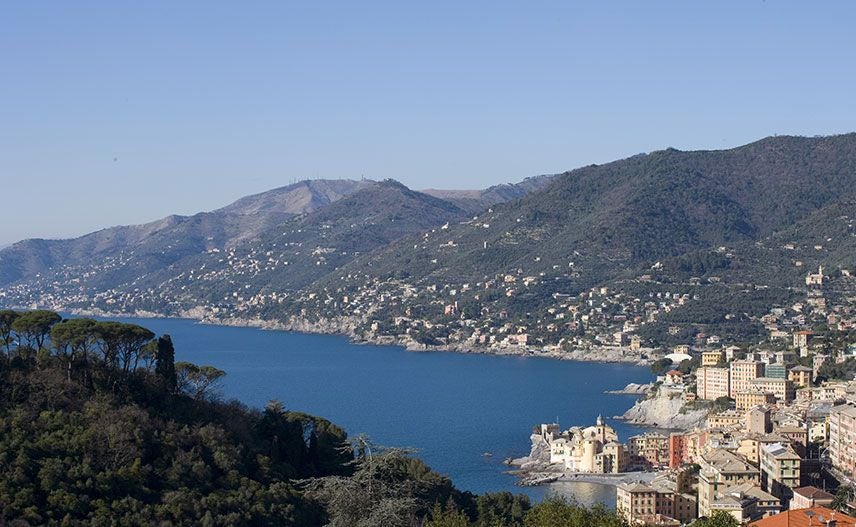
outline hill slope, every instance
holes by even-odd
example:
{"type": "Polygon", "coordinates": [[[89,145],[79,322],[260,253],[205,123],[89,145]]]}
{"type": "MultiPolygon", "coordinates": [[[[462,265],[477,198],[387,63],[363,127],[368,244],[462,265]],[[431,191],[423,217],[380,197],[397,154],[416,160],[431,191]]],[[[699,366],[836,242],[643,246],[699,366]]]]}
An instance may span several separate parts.
{"type": "Polygon", "coordinates": [[[32,277],[63,265],[71,266],[88,264],[101,259],[124,262],[129,255],[135,255],[139,263],[125,275],[125,279],[178,261],[183,258],[215,248],[224,248],[257,235],[269,228],[297,215],[313,211],[361,189],[373,182],[367,181],[335,180],[318,180],[301,182],[244,198],[218,210],[187,216],[174,215],[143,225],[111,227],[78,238],[66,240],[31,239],[22,241],[0,251],[0,286],[32,277]]]}
{"type": "Polygon", "coordinates": [[[375,275],[392,274],[398,269],[407,269],[415,281],[435,280],[457,283],[505,272],[528,274],[569,270],[581,288],[654,264],[658,260],[716,246],[759,240],[796,226],[824,208],[856,197],[856,134],[822,138],[774,137],[731,150],[683,152],[672,149],[637,156],[600,166],[589,166],[560,175],[545,188],[483,213],[476,220],[455,225],[440,234],[419,241],[405,240],[356,261],[341,272],[370,272],[375,275]]]}
{"type": "MultiPolygon", "coordinates": [[[[853,266],[856,236],[851,215],[856,198],[856,134],[817,138],[773,137],[730,150],[686,152],[669,149],[597,166],[592,165],[549,178],[537,178],[527,184],[544,187],[472,214],[478,199],[508,199],[507,187],[479,192],[431,191],[444,199],[411,190],[393,181],[370,183],[346,197],[256,233],[224,248],[199,245],[176,251],[195,237],[175,235],[195,223],[174,221],[146,236],[146,251],[135,248],[75,265],[68,263],[0,290],[0,303],[130,312],[145,311],[226,319],[235,318],[285,322],[288,327],[350,332],[356,327],[398,335],[422,334],[422,342],[454,343],[473,338],[504,340],[509,331],[531,332],[546,345],[581,337],[582,320],[563,318],[582,299],[576,294],[604,286],[621,291],[631,300],[620,307],[607,298],[593,318],[606,327],[613,316],[632,318],[637,326],[650,317],[676,325],[707,319],[705,331],[725,320],[745,335],[759,331],[758,317],[774,304],[785,302],[808,268],[822,264],[831,271],[853,266]],[[642,302],[642,297],[675,299],[679,286],[681,302],[642,302]],[[739,313],[734,312],[734,291],[741,292],[739,313]],[[693,308],[680,307],[693,299],[693,308]]],[[[241,206],[253,211],[275,208],[267,199],[249,198],[241,206]]]]}
{"type": "MultiPolygon", "coordinates": [[[[93,297],[107,291],[122,292],[124,301],[133,302],[145,297],[136,307],[161,312],[169,302],[191,307],[204,303],[228,305],[260,293],[286,293],[309,285],[359,256],[385,246],[399,238],[466,217],[465,212],[449,202],[411,190],[399,183],[389,180],[365,185],[361,190],[314,211],[294,217],[225,249],[200,247],[181,249],[184,257],[176,258],[174,249],[184,242],[180,237],[170,238],[152,249],[129,251],[119,257],[95,258],[84,264],[64,264],[32,279],[22,286],[45,301],[62,299],[60,304],[76,307],[78,299],[87,304],[93,297]]],[[[30,297],[27,301],[18,300],[16,304],[27,304],[37,299],[30,297]]],[[[173,228],[169,236],[175,236],[177,229],[173,228]]]]}

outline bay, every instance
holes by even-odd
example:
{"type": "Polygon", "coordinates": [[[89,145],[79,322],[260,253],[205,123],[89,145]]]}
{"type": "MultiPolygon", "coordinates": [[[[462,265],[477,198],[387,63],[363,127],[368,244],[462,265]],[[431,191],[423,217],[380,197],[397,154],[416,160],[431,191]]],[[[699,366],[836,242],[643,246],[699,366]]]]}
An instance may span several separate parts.
{"type": "Polygon", "coordinates": [[[223,398],[235,398],[250,406],[262,407],[270,400],[279,400],[289,409],[321,416],[345,428],[351,437],[363,433],[377,445],[413,448],[433,469],[450,477],[458,488],[478,493],[506,490],[540,499],[550,492],[562,493],[588,505],[599,501],[614,507],[615,488],[595,483],[567,482],[532,488],[516,487],[516,477],[505,473],[504,459],[528,454],[530,433],[535,424],[558,421],[564,427],[593,424],[598,415],[603,415],[624,441],[640,429],[609,418],[622,413],[633,404],[633,396],[604,394],[606,390],[620,388],[629,383],[650,382],[651,373],[647,368],[629,365],[575,362],[542,358],[435,352],[409,352],[397,346],[357,345],[340,336],[312,335],[238,327],[203,325],[190,320],[120,318],[149,328],[158,334],[170,334],[176,347],[176,360],[212,365],[227,372],[220,387],[223,398]]]}

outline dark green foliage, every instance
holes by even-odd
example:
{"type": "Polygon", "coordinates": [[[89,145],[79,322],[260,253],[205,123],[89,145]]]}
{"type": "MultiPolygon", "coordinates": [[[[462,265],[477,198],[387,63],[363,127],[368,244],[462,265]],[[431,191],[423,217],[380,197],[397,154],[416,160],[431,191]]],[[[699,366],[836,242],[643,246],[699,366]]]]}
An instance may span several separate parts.
{"type": "Polygon", "coordinates": [[[739,527],[741,523],[727,512],[723,511],[715,511],[709,518],[703,519],[691,524],[696,527],[739,527]]]}
{"type": "Polygon", "coordinates": [[[225,374],[225,372],[211,366],[200,366],[186,362],[180,362],[175,364],[176,378],[176,387],[178,391],[199,400],[212,396],[212,389],[215,385],[225,374]]]}
{"type": "Polygon", "coordinates": [[[600,504],[590,509],[580,506],[561,497],[551,497],[536,505],[528,512],[524,523],[524,527],[626,527],[627,523],[617,512],[608,510],[600,504]]]}
{"type": "Polygon", "coordinates": [[[695,356],[690,359],[684,360],[678,365],[676,369],[684,375],[688,375],[695,371],[701,364],[701,360],[700,356],[695,356]]]}
{"type": "Polygon", "coordinates": [[[469,517],[463,512],[453,507],[442,508],[438,502],[434,507],[431,512],[430,518],[424,527],[470,527],[469,517]]]}
{"type": "Polygon", "coordinates": [[[500,492],[481,495],[476,499],[477,512],[478,519],[475,524],[476,527],[522,527],[525,517],[531,506],[528,498],[524,495],[513,495],[509,492],[500,492]]]}
{"type": "Polygon", "coordinates": [[[734,408],[735,401],[732,398],[725,396],[716,399],[713,403],[714,409],[719,412],[729,409],[734,408]]]}
{"type": "Polygon", "coordinates": [[[8,355],[12,342],[11,343],[12,325],[14,321],[21,315],[13,310],[0,310],[0,342],[4,347],[5,351],[8,355]]]}
{"type": "Polygon", "coordinates": [[[162,381],[168,392],[172,393],[176,391],[177,387],[177,380],[175,363],[174,348],[170,335],[163,335],[157,339],[157,344],[155,362],[155,372],[162,381]]]}
{"type": "Polygon", "coordinates": [[[818,376],[828,380],[830,379],[843,380],[852,380],[856,374],[856,358],[851,357],[846,359],[841,363],[837,363],[833,360],[826,360],[821,366],[818,371],[818,376]]]}
{"type": "MultiPolygon", "coordinates": [[[[0,525],[20,520],[31,525],[320,526],[320,525],[376,527],[424,525],[433,511],[441,511],[431,520],[435,526],[522,527],[530,501],[504,492],[477,497],[457,490],[448,479],[402,451],[374,448],[360,439],[357,460],[344,430],[319,417],[286,410],[280,402],[271,401],[262,412],[215,399],[212,387],[225,373],[210,366],[176,363],[170,337],[164,336],[155,341],[150,331],[135,325],[76,318],[51,325],[38,361],[23,358],[14,346],[15,358],[0,370],[0,525]],[[175,390],[169,390],[170,371],[175,375],[175,390]]],[[[30,319],[53,321],[48,311],[30,319]]],[[[22,340],[11,332],[11,341],[22,340]]]]}
{"type": "Polygon", "coordinates": [[[856,503],[856,488],[851,485],[842,485],[837,490],[834,498],[830,506],[833,509],[848,514],[852,514],[853,510],[851,504],[856,503]]]}
{"type": "Polygon", "coordinates": [[[350,473],[352,457],[345,432],[322,419],[278,409],[275,418],[277,425],[271,425],[271,412],[251,411],[237,404],[163,393],[163,381],[150,364],[136,366],[135,350],[138,354],[151,334],[143,328],[78,318],[54,325],[50,335],[54,352],[45,354],[38,363],[17,359],[0,371],[0,524],[22,519],[34,525],[320,525],[323,511],[307,500],[294,484],[295,479],[350,473]]]}
{"type": "Polygon", "coordinates": [[[51,331],[51,327],[55,324],[61,321],[61,317],[56,313],[44,310],[35,310],[22,313],[11,323],[11,329],[20,337],[24,339],[28,348],[36,351],[42,348],[51,331]]]}
{"type": "Polygon", "coordinates": [[[650,366],[651,370],[654,375],[662,375],[669,371],[673,368],[671,359],[663,358],[655,361],[650,366]]]}

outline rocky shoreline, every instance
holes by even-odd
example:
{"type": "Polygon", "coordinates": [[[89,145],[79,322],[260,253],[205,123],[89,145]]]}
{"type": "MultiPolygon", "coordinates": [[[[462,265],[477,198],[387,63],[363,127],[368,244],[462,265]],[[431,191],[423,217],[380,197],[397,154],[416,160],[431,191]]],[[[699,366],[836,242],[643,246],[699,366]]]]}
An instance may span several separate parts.
{"type": "Polygon", "coordinates": [[[537,486],[558,482],[579,482],[594,483],[602,485],[617,486],[623,483],[638,482],[650,482],[655,476],[655,472],[645,472],[639,471],[614,474],[570,473],[550,471],[540,472],[526,472],[513,470],[506,473],[520,476],[517,485],[526,487],[537,486]]]}

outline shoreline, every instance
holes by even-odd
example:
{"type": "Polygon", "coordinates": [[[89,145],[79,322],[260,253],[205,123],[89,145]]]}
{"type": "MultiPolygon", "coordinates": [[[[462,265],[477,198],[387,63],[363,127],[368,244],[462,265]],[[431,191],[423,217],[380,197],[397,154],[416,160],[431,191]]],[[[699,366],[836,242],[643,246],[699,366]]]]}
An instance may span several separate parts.
{"type": "Polygon", "coordinates": [[[613,474],[581,473],[544,470],[540,471],[536,470],[530,471],[524,469],[508,470],[506,473],[518,477],[517,485],[524,487],[534,487],[556,483],[576,482],[589,483],[615,487],[624,483],[639,482],[650,482],[656,476],[655,472],[636,471],[613,474]]]}
{"type": "MultiPolygon", "coordinates": [[[[166,315],[154,312],[142,312],[126,313],[79,309],[59,309],[59,311],[79,316],[89,316],[108,318],[166,319],[190,321],[196,324],[226,327],[236,327],[317,335],[345,337],[352,344],[395,346],[411,352],[444,352],[541,358],[605,364],[622,364],[644,366],[650,363],[641,359],[627,357],[623,360],[604,360],[595,347],[583,355],[554,351],[536,351],[529,349],[507,349],[493,350],[486,348],[467,348],[459,346],[433,346],[421,345],[411,340],[387,336],[368,338],[356,334],[353,329],[356,325],[352,319],[350,325],[340,320],[333,324],[315,323],[294,317],[287,322],[258,319],[233,318],[223,319],[186,311],[175,315],[166,315]],[[343,331],[346,327],[351,331],[343,331]]],[[[585,482],[614,487],[622,483],[650,480],[655,474],[646,472],[631,472],[616,474],[574,473],[551,469],[545,465],[529,467],[518,466],[504,472],[516,476],[516,486],[533,487],[566,482],[585,482]]],[[[638,398],[651,389],[651,383],[627,385],[603,392],[610,395],[629,395],[638,398]]],[[[639,426],[648,427],[643,423],[634,423],[619,416],[613,417],[639,426]]]]}
{"type": "Polygon", "coordinates": [[[469,354],[541,358],[570,361],[645,366],[651,365],[651,361],[637,356],[628,356],[623,353],[630,348],[610,346],[598,346],[576,349],[570,352],[552,349],[529,347],[521,347],[491,348],[479,346],[448,345],[428,345],[419,343],[409,338],[379,335],[372,337],[357,334],[355,330],[359,322],[352,317],[343,317],[315,322],[295,316],[286,321],[236,317],[226,318],[216,318],[197,309],[186,310],[175,315],[165,315],[161,313],[147,311],[125,312],[111,312],[98,309],[84,309],[60,307],[48,307],[46,308],[81,316],[92,316],[108,318],[172,319],[193,321],[199,324],[229,327],[239,327],[317,335],[341,336],[347,338],[351,344],[382,345],[397,346],[411,352],[447,352],[469,354]]]}

